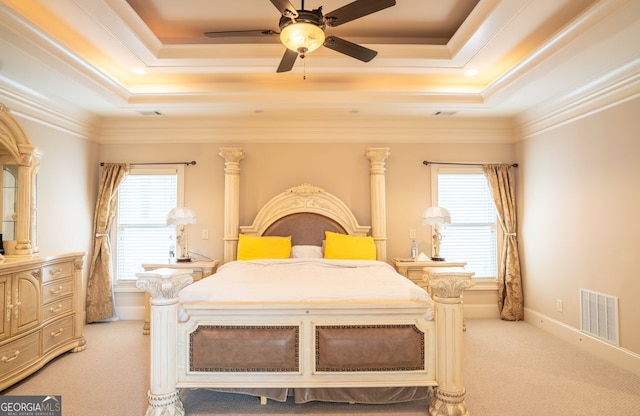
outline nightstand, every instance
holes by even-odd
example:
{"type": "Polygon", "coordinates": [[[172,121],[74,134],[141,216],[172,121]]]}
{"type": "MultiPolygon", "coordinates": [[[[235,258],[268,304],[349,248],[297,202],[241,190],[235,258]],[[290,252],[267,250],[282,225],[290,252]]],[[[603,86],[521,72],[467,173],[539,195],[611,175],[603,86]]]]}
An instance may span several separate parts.
{"type": "MultiPolygon", "coordinates": [[[[193,270],[192,276],[194,282],[202,279],[214,274],[221,260],[213,260],[211,261],[197,261],[176,263],[178,262],[159,264],[142,264],[143,269],[146,271],[162,268],[181,269],[189,269],[193,270]]],[[[145,310],[144,317],[143,334],[146,335],[150,334],[150,296],[148,292],[145,292],[145,310]]]]}
{"type": "Polygon", "coordinates": [[[414,261],[394,258],[391,263],[398,273],[406,277],[419,286],[431,293],[426,282],[423,280],[424,270],[425,267],[466,267],[466,262],[435,261],[414,261]]]}

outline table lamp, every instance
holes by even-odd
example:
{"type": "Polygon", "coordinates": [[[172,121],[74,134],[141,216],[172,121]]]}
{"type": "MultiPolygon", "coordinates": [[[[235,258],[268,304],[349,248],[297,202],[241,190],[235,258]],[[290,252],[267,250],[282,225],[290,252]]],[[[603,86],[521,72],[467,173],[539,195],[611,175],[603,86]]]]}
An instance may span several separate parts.
{"type": "Polygon", "coordinates": [[[446,259],[440,256],[440,246],[442,239],[442,235],[440,231],[440,225],[450,223],[451,219],[449,212],[444,208],[435,206],[437,207],[429,207],[423,214],[423,225],[433,225],[433,251],[431,259],[433,261],[443,261],[446,259]]]}
{"type": "Polygon", "coordinates": [[[189,208],[183,207],[176,207],[169,211],[167,215],[166,224],[169,225],[176,225],[176,247],[177,249],[176,262],[191,262],[191,257],[189,256],[188,241],[188,231],[186,226],[189,224],[196,224],[196,219],[195,214],[189,208]]]}

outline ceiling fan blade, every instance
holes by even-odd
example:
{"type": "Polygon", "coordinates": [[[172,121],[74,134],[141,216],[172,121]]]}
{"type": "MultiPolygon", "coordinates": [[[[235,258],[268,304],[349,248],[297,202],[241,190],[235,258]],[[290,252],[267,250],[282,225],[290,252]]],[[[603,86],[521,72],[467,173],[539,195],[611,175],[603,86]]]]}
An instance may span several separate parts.
{"type": "Polygon", "coordinates": [[[288,17],[292,17],[296,18],[298,15],[296,8],[287,0],[271,0],[272,4],[278,9],[283,16],[288,17]]]}
{"type": "Polygon", "coordinates": [[[279,73],[283,72],[287,72],[291,70],[298,56],[298,53],[289,49],[286,49],[284,54],[278,67],[276,72],[279,73]]]}
{"type": "Polygon", "coordinates": [[[364,62],[369,62],[377,55],[377,51],[375,51],[357,44],[345,40],[334,36],[328,36],[323,45],[328,48],[352,57],[364,62]]]}
{"type": "Polygon", "coordinates": [[[279,33],[275,31],[268,29],[262,30],[240,30],[230,31],[208,32],[204,32],[204,35],[211,38],[241,37],[256,37],[265,36],[278,35],[279,33]]]}
{"type": "Polygon", "coordinates": [[[396,0],[357,0],[324,15],[328,26],[334,27],[390,7],[396,4],[396,0]]]}

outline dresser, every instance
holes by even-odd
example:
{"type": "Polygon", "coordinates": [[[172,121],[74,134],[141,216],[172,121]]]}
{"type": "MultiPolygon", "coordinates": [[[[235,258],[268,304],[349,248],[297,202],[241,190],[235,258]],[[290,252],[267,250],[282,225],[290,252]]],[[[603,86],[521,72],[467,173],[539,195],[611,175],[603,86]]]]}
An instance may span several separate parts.
{"type": "Polygon", "coordinates": [[[71,253],[51,256],[6,256],[0,268],[0,391],[33,373],[57,356],[69,351],[76,352],[85,350],[82,288],[82,270],[85,253],[71,253]]]}
{"type": "MultiPolygon", "coordinates": [[[[171,263],[150,263],[141,265],[145,271],[163,268],[180,269],[190,269],[193,271],[192,276],[194,282],[214,274],[221,260],[212,260],[210,261],[203,261],[183,262],[179,263],[175,262],[171,263]]],[[[150,334],[150,297],[149,293],[145,292],[145,306],[143,330],[143,334],[147,335],[150,334]]]]}
{"type": "Polygon", "coordinates": [[[430,292],[430,291],[424,278],[424,267],[466,267],[466,262],[435,261],[414,261],[394,258],[392,261],[392,265],[398,273],[406,277],[419,286],[430,292]]]}

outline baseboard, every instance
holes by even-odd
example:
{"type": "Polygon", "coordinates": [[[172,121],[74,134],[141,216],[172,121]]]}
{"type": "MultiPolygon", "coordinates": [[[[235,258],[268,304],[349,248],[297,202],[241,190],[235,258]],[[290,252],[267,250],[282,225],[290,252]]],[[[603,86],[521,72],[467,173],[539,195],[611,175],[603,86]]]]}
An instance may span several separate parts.
{"type": "Polygon", "coordinates": [[[464,317],[472,319],[473,318],[499,318],[499,314],[498,309],[496,304],[473,304],[463,303],[463,313],[464,317]]]}
{"type": "Polygon", "coordinates": [[[145,311],[143,306],[116,306],[116,313],[119,319],[124,320],[143,320],[145,311]]]}
{"type": "Polygon", "coordinates": [[[565,341],[612,363],[636,375],[640,376],[640,355],[628,350],[607,343],[582,332],[578,329],[532,310],[525,308],[525,321],[539,328],[560,338],[565,341]]]}

